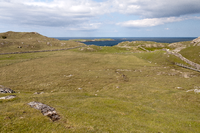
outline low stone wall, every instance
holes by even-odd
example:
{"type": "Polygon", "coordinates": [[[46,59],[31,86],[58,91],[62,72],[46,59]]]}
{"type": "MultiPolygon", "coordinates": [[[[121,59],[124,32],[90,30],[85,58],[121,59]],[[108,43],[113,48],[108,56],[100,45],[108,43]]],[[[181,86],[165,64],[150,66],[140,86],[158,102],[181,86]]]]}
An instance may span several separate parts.
{"type": "Polygon", "coordinates": [[[184,57],[179,53],[174,52],[167,50],[166,50],[168,54],[172,54],[179,58],[190,65],[194,67],[195,69],[200,70],[200,65],[189,60],[184,57]]]}
{"type": "Polygon", "coordinates": [[[147,52],[151,52],[150,51],[146,49],[141,46],[139,46],[137,47],[147,52]]]}
{"type": "Polygon", "coordinates": [[[44,52],[58,51],[67,50],[83,47],[86,47],[84,46],[79,46],[77,47],[67,48],[61,49],[47,50],[34,51],[30,51],[18,52],[2,53],[0,53],[0,55],[13,54],[17,54],[30,53],[44,52]]]}
{"type": "Polygon", "coordinates": [[[175,63],[175,65],[185,68],[199,72],[200,72],[200,70],[196,69],[193,68],[179,63],[175,63]]]}

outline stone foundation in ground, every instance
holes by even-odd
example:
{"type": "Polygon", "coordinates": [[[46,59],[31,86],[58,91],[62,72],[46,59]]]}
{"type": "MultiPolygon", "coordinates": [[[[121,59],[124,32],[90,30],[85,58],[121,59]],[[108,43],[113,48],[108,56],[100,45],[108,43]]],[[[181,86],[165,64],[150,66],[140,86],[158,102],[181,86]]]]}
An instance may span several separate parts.
{"type": "Polygon", "coordinates": [[[54,108],[42,103],[38,102],[34,102],[36,101],[32,102],[31,102],[27,104],[31,106],[31,107],[41,111],[41,113],[45,116],[51,117],[49,118],[53,121],[56,121],[60,119],[60,117],[57,113],[54,108]]]}

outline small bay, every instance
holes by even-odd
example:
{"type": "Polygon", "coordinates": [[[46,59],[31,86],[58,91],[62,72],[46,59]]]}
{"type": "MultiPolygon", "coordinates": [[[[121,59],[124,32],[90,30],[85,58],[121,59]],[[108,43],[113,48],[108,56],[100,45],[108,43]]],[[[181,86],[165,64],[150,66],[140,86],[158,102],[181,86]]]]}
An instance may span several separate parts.
{"type": "Polygon", "coordinates": [[[85,43],[86,45],[90,45],[105,46],[113,46],[118,44],[119,43],[126,41],[152,41],[162,43],[171,43],[187,41],[191,41],[197,37],[53,37],[60,40],[80,39],[92,39],[90,40],[97,39],[102,39],[102,38],[106,39],[110,38],[108,39],[114,39],[114,41],[96,41],[82,42],[85,43]]]}

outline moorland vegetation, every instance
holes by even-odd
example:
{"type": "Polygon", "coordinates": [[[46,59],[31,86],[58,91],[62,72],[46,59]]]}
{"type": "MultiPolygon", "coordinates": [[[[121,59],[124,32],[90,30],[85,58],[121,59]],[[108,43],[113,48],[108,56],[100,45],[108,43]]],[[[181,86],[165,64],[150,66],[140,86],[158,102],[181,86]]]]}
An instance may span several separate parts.
{"type": "MultiPolygon", "coordinates": [[[[97,133],[108,132],[120,133],[125,132],[174,132],[189,133],[200,132],[200,115],[199,111],[200,101],[200,95],[197,90],[200,90],[200,72],[180,67],[174,64],[179,63],[187,66],[194,67],[172,54],[169,54],[167,51],[177,52],[186,58],[196,63],[200,63],[199,42],[178,42],[172,44],[140,41],[128,42],[123,42],[115,46],[109,47],[96,46],[92,45],[88,46],[82,43],[73,41],[61,41],[51,38],[45,37],[37,33],[6,32],[0,34],[0,85],[5,86],[15,91],[15,98],[11,99],[0,99],[0,132],[12,132],[16,133],[31,132],[49,132],[62,133],[71,132],[78,133],[93,132],[97,133]],[[44,115],[38,110],[33,109],[27,104],[34,101],[40,102],[53,107],[59,115],[60,119],[54,122],[44,115]],[[35,51],[58,49],[75,48],[66,50],[30,53],[12,54],[7,54],[12,52],[35,51]]],[[[0,93],[0,97],[9,96],[9,93],[0,93]]]]}

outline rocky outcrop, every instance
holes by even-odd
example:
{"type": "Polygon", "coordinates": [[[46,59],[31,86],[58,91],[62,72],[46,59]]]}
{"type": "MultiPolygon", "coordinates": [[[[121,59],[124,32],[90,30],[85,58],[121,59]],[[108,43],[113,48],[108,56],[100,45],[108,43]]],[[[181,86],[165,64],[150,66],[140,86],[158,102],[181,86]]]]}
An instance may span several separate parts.
{"type": "Polygon", "coordinates": [[[9,88],[5,87],[2,85],[0,85],[0,93],[15,93],[15,91],[14,91],[9,88]]]}
{"type": "Polygon", "coordinates": [[[199,37],[195,39],[191,42],[192,45],[193,43],[195,47],[196,45],[199,46],[200,46],[200,37],[199,37]]]}
{"type": "Polygon", "coordinates": [[[56,121],[60,119],[60,117],[57,113],[54,108],[42,103],[38,102],[34,102],[36,101],[32,102],[31,102],[27,104],[31,106],[31,107],[41,111],[41,113],[45,116],[51,117],[49,118],[53,121],[56,121]]]}

